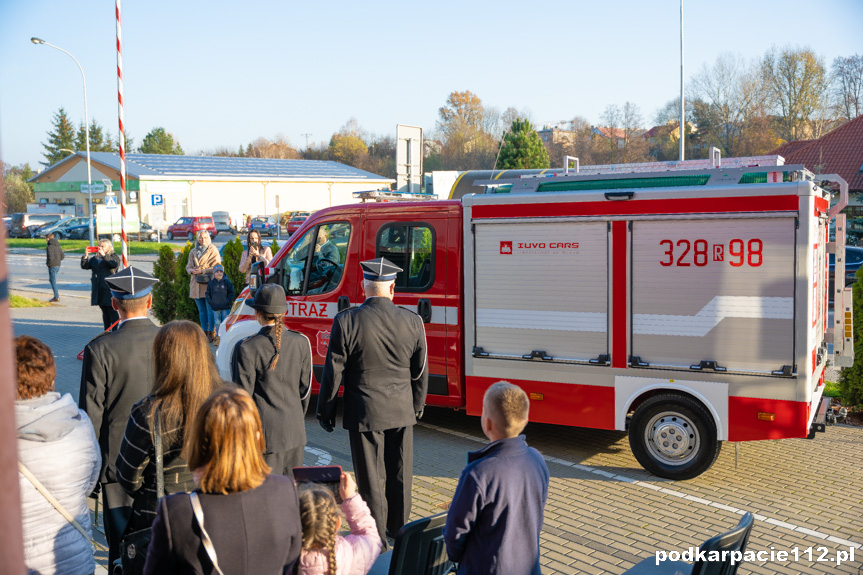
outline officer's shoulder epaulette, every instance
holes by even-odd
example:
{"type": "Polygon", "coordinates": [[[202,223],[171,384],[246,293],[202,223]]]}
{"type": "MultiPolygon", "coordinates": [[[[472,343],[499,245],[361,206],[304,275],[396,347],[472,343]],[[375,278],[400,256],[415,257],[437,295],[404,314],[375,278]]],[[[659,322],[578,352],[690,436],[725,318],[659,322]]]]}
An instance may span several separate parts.
{"type": "Polygon", "coordinates": [[[92,338],[91,339],[88,343],[88,345],[92,343],[109,334],[114,332],[114,330],[110,330],[112,331],[103,331],[98,334],[92,338]]]}

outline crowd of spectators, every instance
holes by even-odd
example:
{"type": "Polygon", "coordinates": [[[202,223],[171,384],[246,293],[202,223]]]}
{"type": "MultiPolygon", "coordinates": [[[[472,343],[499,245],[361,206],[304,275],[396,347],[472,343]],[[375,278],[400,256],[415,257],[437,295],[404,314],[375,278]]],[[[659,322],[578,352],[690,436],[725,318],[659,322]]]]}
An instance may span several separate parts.
{"type": "MultiPolygon", "coordinates": [[[[116,329],[97,336],[85,347],[79,402],[54,392],[55,365],[50,348],[32,336],[16,338],[18,393],[16,405],[26,563],[31,572],[89,574],[94,571],[87,497],[101,486],[110,563],[123,563],[126,575],[169,573],[365,575],[410,515],[411,427],[421,417],[428,379],[423,327],[392,304],[392,279],[399,268],[382,259],[363,263],[366,310],[347,317],[333,329],[343,339],[330,349],[325,369],[326,395],[319,398],[318,416],[327,432],[334,430],[334,403],[340,384],[345,386],[346,413],[361,423],[356,432],[346,418],[358,481],[342,472],[337,499],[329,489],[311,484],[295,485],[291,470],[304,464],[305,422],[312,382],[311,350],[307,337],[284,329],[285,293],[281,285],[263,285],[252,302],[261,330],[235,347],[231,383],[220,379],[204,329],[189,321],[173,321],[159,328],[146,317],[156,279],[132,267],[103,279],[120,318],[116,329]],[[357,411],[371,409],[383,414],[403,402],[396,429],[383,428],[357,411]],[[384,458],[375,472],[366,451],[396,441],[403,453],[392,460],[384,458]],[[138,549],[138,567],[131,569],[124,562],[130,554],[126,538],[144,532],[150,537],[147,549],[138,549]],[[383,383],[390,392],[371,405],[367,389],[383,383]],[[392,366],[385,378],[375,366],[379,361],[392,366]],[[364,493],[362,482],[384,482],[364,493]],[[403,469],[408,476],[395,482],[393,472],[403,469]],[[340,534],[344,521],[350,533],[340,534]]],[[[529,400],[519,387],[501,381],[486,391],[480,425],[491,443],[470,455],[456,490],[445,531],[446,551],[462,573],[539,574],[539,537],[548,490],[548,471],[539,453],[527,446],[522,432],[528,420],[529,400]]],[[[191,290],[197,286],[194,275],[218,270],[207,238],[200,238],[194,261],[190,258],[191,290]]],[[[97,272],[110,254],[105,251],[81,260],[97,272]]]]}

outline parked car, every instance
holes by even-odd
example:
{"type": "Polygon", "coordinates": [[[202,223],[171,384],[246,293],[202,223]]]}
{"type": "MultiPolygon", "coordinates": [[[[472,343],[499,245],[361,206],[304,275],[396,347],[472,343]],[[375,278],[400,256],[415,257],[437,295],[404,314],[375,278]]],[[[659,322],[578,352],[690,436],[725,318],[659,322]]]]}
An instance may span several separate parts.
{"type": "Polygon", "coordinates": [[[185,237],[190,241],[194,241],[198,232],[203,231],[208,231],[211,237],[215,239],[217,232],[212,216],[202,216],[198,217],[181,217],[172,225],[168,227],[167,234],[168,240],[172,240],[177,237],[185,237]]]}
{"type": "Polygon", "coordinates": [[[84,222],[86,223],[79,225],[71,227],[66,230],[66,239],[89,239],[89,223],[84,222]]]}
{"type": "Polygon", "coordinates": [[[11,227],[11,216],[7,216],[2,218],[4,223],[6,227],[7,237],[8,237],[11,227]]]}
{"type": "Polygon", "coordinates": [[[309,215],[297,215],[290,219],[287,225],[287,231],[289,235],[295,233],[309,217],[309,215]]]}
{"type": "Polygon", "coordinates": [[[252,219],[249,231],[256,230],[259,232],[262,237],[266,235],[267,236],[272,237],[278,234],[278,225],[274,217],[267,216],[259,216],[252,219]]]}
{"type": "MultiPolygon", "coordinates": [[[[850,286],[854,284],[856,280],[856,273],[863,263],[863,247],[846,246],[845,251],[845,286],[850,286]]],[[[829,270],[828,274],[829,280],[828,284],[829,288],[828,292],[830,301],[833,301],[834,289],[834,278],[835,254],[829,254],[829,270]]]]}
{"type": "Polygon", "coordinates": [[[62,214],[45,214],[41,213],[37,214],[29,213],[15,213],[11,215],[10,237],[27,238],[32,237],[34,231],[43,225],[56,222],[65,216],[62,214]]]}
{"type": "Polygon", "coordinates": [[[238,231],[238,227],[236,218],[233,218],[229,212],[221,211],[212,212],[212,216],[215,227],[218,232],[226,232],[230,234],[236,234],[238,231]]]}
{"type": "Polygon", "coordinates": [[[52,224],[47,224],[40,227],[36,232],[35,237],[45,237],[49,233],[53,233],[58,240],[68,237],[68,229],[74,227],[82,225],[88,225],[88,217],[77,217],[69,216],[63,218],[52,224]]]}

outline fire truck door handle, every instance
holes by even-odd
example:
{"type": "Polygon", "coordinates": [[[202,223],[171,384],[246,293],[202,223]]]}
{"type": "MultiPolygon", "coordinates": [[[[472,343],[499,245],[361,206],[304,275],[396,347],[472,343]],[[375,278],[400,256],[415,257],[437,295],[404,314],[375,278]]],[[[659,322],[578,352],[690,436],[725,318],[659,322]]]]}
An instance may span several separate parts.
{"type": "Polygon", "coordinates": [[[430,323],[432,316],[432,307],[429,299],[419,299],[417,306],[417,312],[419,316],[420,316],[424,323],[430,323]]]}
{"type": "Polygon", "coordinates": [[[351,306],[350,301],[348,296],[340,296],[338,299],[337,309],[339,313],[340,312],[350,308],[351,306]]]}

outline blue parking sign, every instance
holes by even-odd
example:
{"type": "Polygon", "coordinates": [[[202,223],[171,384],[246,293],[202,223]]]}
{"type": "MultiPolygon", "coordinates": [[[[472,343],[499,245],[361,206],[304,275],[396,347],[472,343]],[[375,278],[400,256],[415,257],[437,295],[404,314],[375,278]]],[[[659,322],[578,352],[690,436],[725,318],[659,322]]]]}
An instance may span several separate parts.
{"type": "Polygon", "coordinates": [[[151,201],[153,206],[159,206],[163,205],[164,200],[163,199],[163,195],[159,194],[153,194],[151,197],[151,201]]]}

